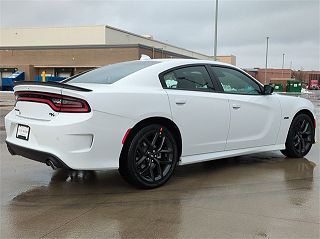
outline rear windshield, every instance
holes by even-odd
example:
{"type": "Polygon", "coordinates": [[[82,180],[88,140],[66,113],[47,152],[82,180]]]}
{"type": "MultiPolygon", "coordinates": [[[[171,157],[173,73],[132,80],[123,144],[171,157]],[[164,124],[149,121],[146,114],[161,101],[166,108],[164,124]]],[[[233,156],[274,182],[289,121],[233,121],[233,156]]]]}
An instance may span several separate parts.
{"type": "Polygon", "coordinates": [[[132,61],[128,62],[125,62],[108,65],[88,72],[80,75],[68,80],[68,79],[64,82],[73,83],[88,83],[107,84],[111,84],[129,75],[142,69],[153,65],[158,63],[160,62],[152,61],[132,61]]]}

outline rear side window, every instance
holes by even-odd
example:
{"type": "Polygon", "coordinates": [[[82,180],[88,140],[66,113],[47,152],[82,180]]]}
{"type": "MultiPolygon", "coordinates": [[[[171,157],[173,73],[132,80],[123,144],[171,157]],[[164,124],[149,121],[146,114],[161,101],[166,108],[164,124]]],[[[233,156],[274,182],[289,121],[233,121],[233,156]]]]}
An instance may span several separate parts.
{"type": "Polygon", "coordinates": [[[163,75],[162,79],[164,87],[168,89],[193,90],[202,91],[212,91],[213,89],[213,85],[210,77],[205,67],[206,66],[189,66],[187,67],[179,68],[166,73],[163,75]]]}
{"type": "Polygon", "coordinates": [[[108,65],[88,72],[66,81],[64,82],[73,83],[88,83],[107,84],[111,84],[125,77],[142,69],[153,65],[158,63],[160,62],[154,61],[133,61],[129,62],[125,62],[108,65]]]}

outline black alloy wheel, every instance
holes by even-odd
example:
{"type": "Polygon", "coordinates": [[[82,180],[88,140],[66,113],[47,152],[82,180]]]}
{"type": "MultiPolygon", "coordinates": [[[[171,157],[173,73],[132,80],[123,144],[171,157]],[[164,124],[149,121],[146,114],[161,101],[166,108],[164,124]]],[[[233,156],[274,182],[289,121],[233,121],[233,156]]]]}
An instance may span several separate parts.
{"type": "Polygon", "coordinates": [[[302,114],[294,118],[294,119],[290,127],[286,142],[286,149],[281,151],[283,154],[289,157],[297,158],[304,157],[310,150],[312,146],[314,139],[314,135],[315,131],[312,120],[311,119],[308,115],[302,114]]]}
{"type": "Polygon", "coordinates": [[[172,175],[178,160],[178,151],[176,142],[171,132],[165,126],[154,124],[143,128],[134,136],[130,144],[126,160],[122,164],[124,169],[120,170],[121,173],[128,182],[140,188],[154,188],[163,185],[172,175]]]}

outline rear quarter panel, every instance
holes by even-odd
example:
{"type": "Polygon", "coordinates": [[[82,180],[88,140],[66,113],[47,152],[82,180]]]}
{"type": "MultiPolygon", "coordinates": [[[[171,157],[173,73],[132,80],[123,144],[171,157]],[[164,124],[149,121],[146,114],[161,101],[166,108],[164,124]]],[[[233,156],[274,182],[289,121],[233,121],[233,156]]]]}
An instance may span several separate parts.
{"type": "Polygon", "coordinates": [[[109,158],[113,158],[116,165],[112,166],[117,166],[119,157],[123,146],[122,144],[122,140],[128,129],[133,127],[142,120],[151,117],[165,117],[171,119],[171,111],[166,93],[161,89],[136,90],[128,89],[117,90],[109,89],[108,92],[99,92],[88,96],[87,100],[89,103],[93,112],[94,119],[93,123],[95,124],[97,139],[95,143],[97,152],[101,152],[105,149],[109,151],[105,153],[109,158]],[[99,114],[99,118],[95,117],[99,114]],[[102,134],[99,132],[105,132],[102,134]]]}

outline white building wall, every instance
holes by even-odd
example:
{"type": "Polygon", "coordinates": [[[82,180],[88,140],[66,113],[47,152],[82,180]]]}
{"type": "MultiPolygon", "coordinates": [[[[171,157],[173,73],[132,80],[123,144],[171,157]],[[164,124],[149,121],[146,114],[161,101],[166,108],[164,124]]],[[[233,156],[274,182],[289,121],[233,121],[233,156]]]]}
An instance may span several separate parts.
{"type": "Polygon", "coordinates": [[[205,59],[212,60],[212,57],[202,54],[181,48],[165,43],[161,42],[138,35],[118,29],[107,26],[106,27],[106,42],[104,42],[108,45],[117,44],[140,44],[159,49],[166,51],[170,51],[179,54],[187,56],[194,58],[205,59]]]}
{"type": "Polygon", "coordinates": [[[38,28],[0,28],[0,46],[4,47],[7,46],[48,46],[71,45],[80,45],[101,44],[105,44],[105,26],[85,26],[81,27],[60,27],[38,28]]]}
{"type": "Polygon", "coordinates": [[[212,60],[212,57],[192,51],[178,47],[128,32],[108,26],[103,25],[99,26],[91,26],[69,27],[50,27],[28,28],[0,28],[0,47],[21,46],[65,46],[88,45],[102,45],[139,44],[155,48],[159,50],[167,51],[191,57],[191,58],[206,59],[212,60]]]}

